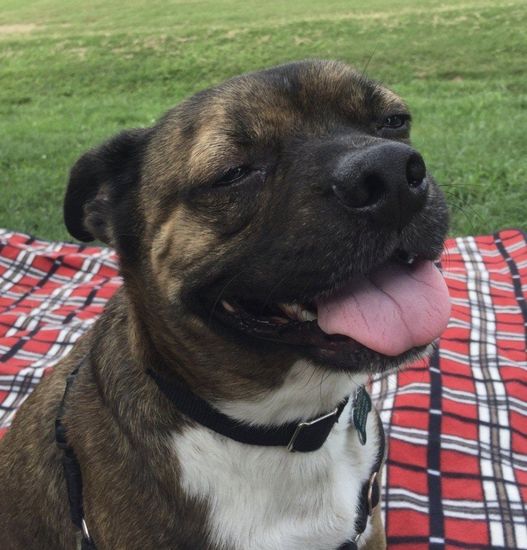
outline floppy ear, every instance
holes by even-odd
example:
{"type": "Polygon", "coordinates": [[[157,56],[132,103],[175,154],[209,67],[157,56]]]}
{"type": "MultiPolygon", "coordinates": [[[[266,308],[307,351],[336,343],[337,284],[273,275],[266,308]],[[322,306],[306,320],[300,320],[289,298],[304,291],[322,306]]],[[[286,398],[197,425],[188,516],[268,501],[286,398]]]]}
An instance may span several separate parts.
{"type": "Polygon", "coordinates": [[[125,211],[133,206],[132,193],[138,186],[144,153],[150,133],[150,129],[136,129],[121,133],[102,145],[89,151],[79,158],[71,170],[64,203],[64,219],[66,227],[72,236],[85,242],[97,239],[116,247],[120,232],[131,238],[130,227],[122,228],[120,224],[131,225],[129,221],[131,213],[125,211]]]}

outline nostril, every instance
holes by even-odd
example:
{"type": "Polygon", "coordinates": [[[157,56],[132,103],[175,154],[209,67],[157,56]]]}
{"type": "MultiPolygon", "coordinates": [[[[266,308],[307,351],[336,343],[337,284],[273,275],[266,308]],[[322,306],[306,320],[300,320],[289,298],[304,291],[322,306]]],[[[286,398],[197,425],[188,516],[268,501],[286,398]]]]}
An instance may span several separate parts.
{"type": "Polygon", "coordinates": [[[424,180],[426,176],[426,166],[422,157],[417,153],[413,153],[410,157],[407,162],[406,169],[406,175],[407,181],[410,187],[415,188],[420,187],[424,180]]]}

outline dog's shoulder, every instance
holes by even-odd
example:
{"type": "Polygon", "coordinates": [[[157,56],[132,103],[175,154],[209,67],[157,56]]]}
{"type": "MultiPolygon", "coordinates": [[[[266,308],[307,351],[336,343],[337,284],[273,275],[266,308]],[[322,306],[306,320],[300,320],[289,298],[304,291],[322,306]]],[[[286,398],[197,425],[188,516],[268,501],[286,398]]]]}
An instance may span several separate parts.
{"type": "Polygon", "coordinates": [[[44,378],[21,406],[14,418],[12,425],[0,443],[0,530],[3,534],[2,547],[7,550],[33,547],[35,539],[41,541],[40,549],[73,547],[75,542],[73,526],[69,517],[66,489],[62,472],[60,452],[55,443],[55,420],[66,382],[66,377],[82,354],[84,345],[81,343],[72,354],[55,366],[52,373],[44,378]]]}

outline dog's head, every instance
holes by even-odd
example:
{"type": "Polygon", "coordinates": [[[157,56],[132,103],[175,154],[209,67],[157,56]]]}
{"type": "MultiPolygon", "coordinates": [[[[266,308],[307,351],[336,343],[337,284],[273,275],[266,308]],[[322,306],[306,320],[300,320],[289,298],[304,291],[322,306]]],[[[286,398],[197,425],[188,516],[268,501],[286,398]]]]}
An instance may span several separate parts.
{"type": "Polygon", "coordinates": [[[196,363],[215,371],[228,368],[232,376],[249,380],[307,357],[322,366],[354,371],[392,367],[423,351],[444,327],[449,310],[442,279],[431,262],[439,256],[447,227],[447,210],[444,198],[429,173],[420,154],[409,145],[410,113],[399,96],[341,63],[308,60],[234,78],[194,96],[167,113],[153,128],[125,132],[80,158],[72,170],[65,206],[65,222],[72,235],[81,240],[100,239],[119,250],[126,286],[138,319],[156,351],[182,359],[177,364],[196,363]]]}

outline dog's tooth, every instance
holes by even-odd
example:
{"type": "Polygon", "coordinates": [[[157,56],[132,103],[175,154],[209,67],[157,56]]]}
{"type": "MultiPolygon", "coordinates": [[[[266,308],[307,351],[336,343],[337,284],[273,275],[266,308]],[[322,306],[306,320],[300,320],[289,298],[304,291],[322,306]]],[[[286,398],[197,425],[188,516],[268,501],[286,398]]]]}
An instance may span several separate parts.
{"type": "Polygon", "coordinates": [[[313,313],[310,311],[303,309],[302,312],[302,319],[305,321],[312,321],[317,319],[317,315],[313,313]]]}
{"type": "Polygon", "coordinates": [[[225,300],[222,300],[221,303],[225,310],[229,312],[230,313],[235,313],[236,311],[234,307],[225,300]]]}
{"type": "Polygon", "coordinates": [[[283,303],[278,305],[286,315],[291,319],[301,321],[311,321],[316,319],[318,317],[313,313],[303,308],[302,305],[296,303],[288,304],[283,303]]]}
{"type": "Polygon", "coordinates": [[[292,311],[293,309],[293,314],[295,319],[301,321],[303,320],[302,313],[302,309],[300,305],[298,304],[293,304],[292,311]]]}

